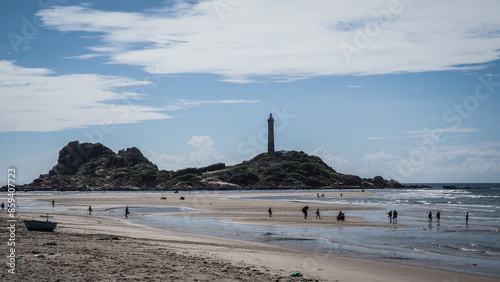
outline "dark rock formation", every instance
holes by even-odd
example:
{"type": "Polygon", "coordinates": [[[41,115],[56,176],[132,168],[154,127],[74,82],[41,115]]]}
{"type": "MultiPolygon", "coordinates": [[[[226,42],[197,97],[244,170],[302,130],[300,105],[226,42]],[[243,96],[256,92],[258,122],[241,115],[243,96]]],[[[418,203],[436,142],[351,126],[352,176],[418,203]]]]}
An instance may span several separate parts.
{"type": "Polygon", "coordinates": [[[18,190],[53,190],[66,191],[77,190],[81,191],[92,190],[133,190],[144,189],[148,190],[153,189],[171,178],[167,171],[161,171],[152,163],[135,147],[124,150],[120,150],[117,155],[110,149],[99,143],[94,144],[88,143],[81,143],[77,141],[73,141],[60,150],[59,154],[58,163],[46,174],[41,175],[31,183],[18,187],[18,190]]]}
{"type": "Polygon", "coordinates": [[[381,176],[377,176],[372,179],[362,179],[358,176],[340,174],[323,162],[321,158],[296,151],[282,151],[260,154],[252,159],[233,166],[227,167],[222,163],[215,164],[201,168],[187,168],[176,171],[170,171],[160,170],[143,155],[140,150],[134,147],[115,153],[110,149],[99,143],[93,144],[73,141],[60,150],[57,164],[46,174],[41,175],[31,183],[15,187],[19,191],[33,191],[37,190],[68,191],[139,190],[228,190],[251,189],[292,189],[325,188],[399,188],[409,187],[394,180],[385,180],[381,176]]]}

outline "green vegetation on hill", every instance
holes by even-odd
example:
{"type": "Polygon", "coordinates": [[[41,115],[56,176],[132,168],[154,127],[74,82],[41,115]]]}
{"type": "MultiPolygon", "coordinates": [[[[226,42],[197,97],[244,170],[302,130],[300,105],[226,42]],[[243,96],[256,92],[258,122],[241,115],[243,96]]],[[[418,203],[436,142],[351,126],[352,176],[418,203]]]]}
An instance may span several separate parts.
{"type": "Polygon", "coordinates": [[[171,171],[172,183],[174,185],[203,186],[201,174],[205,173],[220,170],[226,167],[224,163],[218,163],[204,167],[198,168],[188,168],[182,169],[172,172],[171,171]]]}
{"type": "Polygon", "coordinates": [[[340,175],[325,163],[318,157],[309,155],[303,152],[291,151],[279,151],[272,154],[267,153],[263,153],[250,160],[227,168],[222,171],[213,174],[212,176],[222,181],[243,186],[250,186],[266,188],[279,186],[288,187],[322,187],[331,185],[340,179],[340,175]]]}
{"type": "Polygon", "coordinates": [[[378,175],[372,179],[362,179],[355,175],[346,175],[338,173],[326,164],[319,157],[296,151],[278,151],[274,153],[262,153],[247,161],[231,166],[226,166],[223,162],[199,168],[187,168],[174,171],[159,170],[157,166],[144,157],[138,148],[134,147],[114,152],[100,143],[81,143],[77,141],[72,141],[59,152],[58,163],[46,174],[41,175],[31,183],[17,187],[19,191],[38,190],[68,191],[97,190],[183,190],[206,189],[273,189],[330,187],[331,188],[398,188],[406,186],[394,180],[385,180],[378,175]]]}

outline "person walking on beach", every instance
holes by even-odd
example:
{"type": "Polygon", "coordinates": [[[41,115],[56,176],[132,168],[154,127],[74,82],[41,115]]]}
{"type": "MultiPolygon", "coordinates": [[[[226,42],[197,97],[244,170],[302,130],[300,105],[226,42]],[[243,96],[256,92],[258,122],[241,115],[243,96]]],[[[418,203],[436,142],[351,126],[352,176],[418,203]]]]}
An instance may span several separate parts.
{"type": "Polygon", "coordinates": [[[432,212],[430,211],[428,215],[428,221],[432,222],[432,212]]]}
{"type": "Polygon", "coordinates": [[[55,207],[55,202],[53,198],[52,201],[52,207],[55,207]]]}
{"type": "Polygon", "coordinates": [[[319,219],[317,218],[321,219],[320,214],[319,207],[316,212],[316,219],[319,219]]]}
{"type": "Polygon", "coordinates": [[[467,211],[466,214],[466,224],[468,224],[469,215],[467,211]]]}
{"type": "Polygon", "coordinates": [[[307,215],[308,209],[310,207],[306,206],[302,208],[302,212],[304,213],[304,219],[307,219],[307,215]]]}
{"type": "Polygon", "coordinates": [[[393,212],[393,223],[397,223],[397,212],[395,209],[393,212]]]}
{"type": "Polygon", "coordinates": [[[391,224],[392,222],[392,218],[393,214],[392,210],[388,212],[388,216],[390,221],[391,224]]]}
{"type": "Polygon", "coordinates": [[[125,218],[128,218],[129,210],[128,206],[126,206],[125,211],[125,218]]]}
{"type": "Polygon", "coordinates": [[[92,212],[92,208],[90,205],[88,209],[89,214],[90,216],[92,212]]]}
{"type": "Polygon", "coordinates": [[[439,223],[440,219],[440,212],[438,211],[436,215],[436,219],[439,223]]]}
{"type": "Polygon", "coordinates": [[[0,205],[2,210],[4,210],[5,206],[4,202],[2,202],[1,205],[0,205]]]}
{"type": "Polygon", "coordinates": [[[270,217],[272,217],[272,211],[271,206],[268,210],[269,216],[270,217]]]}

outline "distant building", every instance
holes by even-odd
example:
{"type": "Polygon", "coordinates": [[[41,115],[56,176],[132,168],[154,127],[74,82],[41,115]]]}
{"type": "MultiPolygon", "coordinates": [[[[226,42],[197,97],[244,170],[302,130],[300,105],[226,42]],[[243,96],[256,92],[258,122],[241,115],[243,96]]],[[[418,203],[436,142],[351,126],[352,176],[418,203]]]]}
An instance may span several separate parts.
{"type": "Polygon", "coordinates": [[[271,113],[269,118],[268,119],[268,153],[273,153],[275,152],[274,143],[274,120],[271,113]]]}

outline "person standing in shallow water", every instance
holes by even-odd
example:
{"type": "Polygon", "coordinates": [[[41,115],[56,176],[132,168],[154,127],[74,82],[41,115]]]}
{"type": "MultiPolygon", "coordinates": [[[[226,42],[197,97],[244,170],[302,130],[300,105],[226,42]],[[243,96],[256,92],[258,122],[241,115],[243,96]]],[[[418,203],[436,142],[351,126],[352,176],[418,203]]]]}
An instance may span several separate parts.
{"type": "Polygon", "coordinates": [[[393,213],[393,223],[397,223],[397,218],[398,214],[396,210],[394,210],[393,213]]]}
{"type": "Polygon", "coordinates": [[[388,215],[390,223],[392,223],[392,210],[388,212],[388,215]]]}
{"type": "Polygon", "coordinates": [[[469,215],[467,211],[466,214],[466,224],[468,224],[469,215]]]}
{"type": "Polygon", "coordinates": [[[270,217],[272,217],[272,211],[271,206],[268,210],[269,216],[270,217]]]}
{"type": "Polygon", "coordinates": [[[440,212],[438,211],[436,215],[436,219],[439,223],[440,219],[440,212]]]}
{"type": "Polygon", "coordinates": [[[90,216],[92,212],[92,208],[90,205],[88,209],[89,214],[90,216]]]}
{"type": "Polygon", "coordinates": [[[319,219],[317,218],[321,219],[320,214],[319,207],[316,212],[316,219],[319,219]]]}
{"type": "Polygon", "coordinates": [[[128,218],[129,210],[128,206],[126,206],[125,211],[125,218],[128,218]]]}
{"type": "Polygon", "coordinates": [[[428,215],[428,221],[431,221],[432,223],[432,212],[430,211],[428,215]]]}

